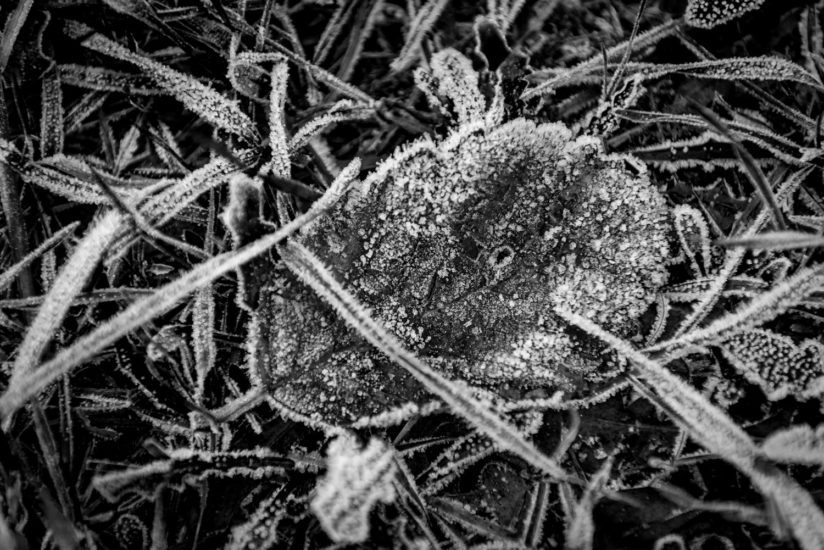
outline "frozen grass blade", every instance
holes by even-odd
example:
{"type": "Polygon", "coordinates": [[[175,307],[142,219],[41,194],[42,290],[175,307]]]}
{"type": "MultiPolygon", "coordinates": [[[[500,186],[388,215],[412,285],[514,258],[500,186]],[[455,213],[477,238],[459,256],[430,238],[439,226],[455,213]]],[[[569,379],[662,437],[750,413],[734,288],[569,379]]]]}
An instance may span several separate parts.
{"type": "Polygon", "coordinates": [[[140,74],[131,74],[95,66],[72,64],[63,64],[58,67],[61,82],[64,84],[89,90],[121,93],[127,89],[130,94],[141,95],[158,95],[164,93],[150,77],[140,74]]]}
{"type": "Polygon", "coordinates": [[[15,381],[23,378],[32,371],[37,364],[46,346],[60,326],[73,300],[81,291],[91,276],[101,258],[113,241],[122,221],[121,213],[110,210],[102,215],[93,225],[78,245],[62,269],[28,329],[23,341],[17,350],[9,388],[15,387],[15,381]]]}
{"type": "Polygon", "coordinates": [[[684,18],[689,25],[700,28],[709,29],[731,21],[750,11],[757,9],[763,4],[764,0],[689,0],[684,18]]]}
{"type": "Polygon", "coordinates": [[[808,492],[778,469],[764,461],[764,453],[737,424],[720,409],[711,404],[703,395],[664,367],[633,348],[630,344],[608,333],[587,319],[564,308],[556,308],[556,313],[569,322],[602,341],[633,363],[636,377],[634,382],[644,394],[650,392],[656,396],[675,422],[690,433],[693,438],[706,448],[733,464],[750,478],[754,485],[778,507],[803,550],[816,550],[824,547],[824,516],[808,492]]]}
{"type": "MultiPolygon", "coordinates": [[[[271,234],[261,238],[239,249],[216,256],[200,264],[176,280],[158,289],[152,294],[134,302],[124,311],[101,324],[93,331],[59,352],[51,359],[36,369],[30,368],[32,360],[23,364],[18,355],[18,362],[22,365],[20,374],[12,377],[6,390],[0,398],[0,418],[7,429],[13,414],[30,399],[56,380],[133,330],[178,304],[181,299],[272,248],[324,212],[342,196],[351,180],[358,171],[359,163],[354,162],[341,175],[321,198],[313,204],[311,209],[271,234]]],[[[42,351],[41,341],[50,339],[51,334],[40,334],[39,329],[27,346],[27,356],[33,357],[38,348],[42,351]]],[[[97,235],[91,244],[88,235],[84,241],[88,249],[102,239],[97,235]]],[[[44,319],[41,323],[46,329],[58,324],[44,319]]],[[[62,297],[58,296],[53,299],[61,306],[68,307],[62,297]]],[[[97,230],[99,235],[114,222],[107,221],[105,227],[97,230]]],[[[59,278],[49,295],[58,292],[59,278]]],[[[108,213],[110,217],[120,216],[115,213],[108,213]]]]}
{"type": "Polygon", "coordinates": [[[59,74],[56,70],[51,69],[44,75],[41,86],[41,116],[40,135],[41,139],[40,150],[42,157],[48,156],[62,152],[64,143],[64,122],[63,99],[59,74]]]}
{"type": "Polygon", "coordinates": [[[326,127],[335,123],[358,120],[364,120],[369,118],[374,115],[375,110],[373,107],[353,102],[350,100],[342,100],[337,102],[325,113],[312,119],[299,128],[289,142],[289,152],[293,154],[309,143],[311,139],[319,133],[326,127]]]}
{"type": "Polygon", "coordinates": [[[397,73],[407,68],[416,62],[421,51],[423,41],[427,33],[431,31],[450,0],[429,0],[426,4],[419,9],[414,19],[411,23],[405,42],[398,56],[390,65],[391,69],[397,73]]]}
{"type": "Polygon", "coordinates": [[[15,279],[21,272],[42,255],[51,250],[69,236],[79,226],[78,222],[74,222],[61,229],[18,262],[7,269],[0,274],[0,291],[5,290],[15,279]]]}
{"type": "Polygon", "coordinates": [[[258,135],[253,122],[240,108],[237,102],[230,100],[212,88],[198,81],[194,77],[179,72],[151,59],[134,53],[117,43],[99,34],[94,34],[83,42],[83,45],[95,51],[135,65],[143,71],[168,93],[176,98],[190,110],[196,113],[215,126],[255,143],[258,135]]]}
{"type": "Polygon", "coordinates": [[[726,247],[744,247],[750,249],[779,251],[786,250],[800,249],[814,247],[824,247],[824,236],[796,231],[775,231],[749,236],[734,237],[718,240],[716,245],[726,247]]]}
{"type": "Polygon", "coordinates": [[[21,30],[27,18],[33,4],[33,0],[19,0],[16,6],[8,16],[0,38],[0,76],[4,73],[16,41],[21,30]]]}
{"type": "Polygon", "coordinates": [[[477,430],[488,437],[503,449],[518,455],[534,467],[560,480],[572,479],[557,463],[542,453],[531,443],[522,437],[514,426],[504,421],[490,408],[490,404],[477,401],[468,385],[446,378],[409,351],[392,335],[386,332],[369,314],[335,279],[325,266],[308,250],[297,242],[290,242],[280,249],[282,258],[293,272],[338,311],[342,318],[356,330],[370,343],[411,374],[430,391],[449,405],[454,413],[463,417],[477,430]]]}

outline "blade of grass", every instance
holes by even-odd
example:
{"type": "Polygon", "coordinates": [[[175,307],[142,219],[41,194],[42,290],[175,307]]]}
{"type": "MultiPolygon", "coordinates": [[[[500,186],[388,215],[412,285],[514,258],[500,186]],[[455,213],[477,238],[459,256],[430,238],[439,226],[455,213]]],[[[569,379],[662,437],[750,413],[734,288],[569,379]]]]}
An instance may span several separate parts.
{"type": "Polygon", "coordinates": [[[824,236],[796,231],[775,231],[749,236],[732,237],[716,241],[716,246],[731,247],[743,247],[751,249],[768,250],[787,250],[800,249],[812,247],[824,247],[824,236]]]}
{"type": "Polygon", "coordinates": [[[749,435],[724,412],[712,404],[698,391],[660,364],[633,348],[631,344],[607,332],[591,321],[565,308],[556,308],[556,313],[572,324],[607,344],[634,365],[633,383],[643,392],[651,392],[665,405],[666,409],[675,413],[673,419],[704,447],[720,456],[748,475],[754,485],[778,507],[791,528],[794,535],[804,550],[816,550],[824,547],[824,515],[808,492],[767,460],[760,448],[753,442],[749,435]]]}
{"type": "Polygon", "coordinates": [[[0,76],[4,73],[16,41],[21,30],[27,18],[33,4],[33,0],[19,0],[15,8],[8,17],[1,36],[0,37],[0,76]]]}

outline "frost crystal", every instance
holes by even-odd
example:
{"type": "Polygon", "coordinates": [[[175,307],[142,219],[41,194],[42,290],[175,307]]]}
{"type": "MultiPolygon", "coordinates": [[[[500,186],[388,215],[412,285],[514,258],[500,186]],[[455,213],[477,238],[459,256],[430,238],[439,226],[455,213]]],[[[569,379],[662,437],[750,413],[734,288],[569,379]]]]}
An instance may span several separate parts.
{"type": "Polygon", "coordinates": [[[365,542],[369,535],[369,514],[377,502],[391,503],[396,496],[392,481],[397,470],[392,451],[380,440],[373,438],[363,450],[351,435],[341,435],[330,443],[328,450],[327,473],[319,482],[310,506],[326,532],[334,541],[352,543],[365,542]]]}
{"type": "Polygon", "coordinates": [[[791,396],[801,399],[808,399],[824,393],[824,344],[814,340],[806,340],[799,345],[794,344],[791,339],[767,330],[758,329],[740,333],[725,341],[721,348],[728,359],[749,381],[760,386],[770,400],[778,400],[791,396]]]}
{"type": "Polygon", "coordinates": [[[704,28],[710,28],[724,24],[750,11],[757,9],[762,5],[764,0],[690,0],[687,7],[685,16],[688,24],[695,27],[704,28]]]}
{"type": "MultiPolygon", "coordinates": [[[[478,116],[479,94],[469,93],[478,76],[451,50],[432,61],[434,75],[417,79],[431,84],[427,94],[445,96],[441,104],[452,106],[460,123],[444,140],[420,139],[390,157],[334,210],[305,229],[298,239],[328,266],[343,285],[408,347],[452,378],[489,388],[504,397],[540,388],[580,390],[601,377],[602,348],[575,334],[551,311],[558,306],[569,308],[620,334],[628,334],[665,280],[667,213],[663,199],[650,182],[645,170],[628,157],[605,155],[598,141],[590,137],[575,138],[564,124],[540,124],[521,118],[499,125],[490,123],[496,116],[478,116]]],[[[256,357],[264,379],[270,379],[272,396],[289,410],[318,421],[340,425],[408,404],[428,402],[426,392],[409,376],[363,342],[314,293],[278,264],[267,281],[261,281],[256,310],[260,337],[256,344],[256,357]]]]}

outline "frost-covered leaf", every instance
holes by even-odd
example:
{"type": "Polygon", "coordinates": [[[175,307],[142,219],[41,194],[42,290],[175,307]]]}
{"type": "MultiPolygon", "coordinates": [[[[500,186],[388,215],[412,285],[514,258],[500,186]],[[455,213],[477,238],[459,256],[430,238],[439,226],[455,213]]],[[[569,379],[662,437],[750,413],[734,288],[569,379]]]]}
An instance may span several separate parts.
{"type": "MultiPolygon", "coordinates": [[[[112,203],[110,199],[101,187],[86,161],[72,156],[58,154],[26,165],[21,172],[22,177],[26,182],[43,188],[55,194],[77,203],[102,205],[112,203]]],[[[98,176],[102,178],[120,194],[127,196],[136,194],[133,189],[122,189],[118,180],[108,175],[103,170],[96,170],[98,176]]]]}
{"type": "Polygon", "coordinates": [[[150,540],[148,527],[136,516],[132,514],[123,514],[116,521],[114,527],[114,531],[118,542],[122,548],[127,548],[143,550],[148,547],[150,540]]]}
{"type": "Polygon", "coordinates": [[[207,85],[200,82],[193,77],[177,71],[147,57],[134,53],[117,43],[99,34],[94,34],[83,42],[83,45],[93,50],[132,64],[144,71],[151,78],[167,93],[172,95],[189,109],[217,127],[244,138],[252,142],[256,142],[257,134],[254,123],[240,108],[237,102],[229,99],[207,85]]]}
{"type": "Polygon", "coordinates": [[[269,78],[269,73],[260,65],[265,62],[272,61],[276,64],[285,63],[286,58],[278,54],[272,54],[260,52],[241,52],[237,53],[233,50],[230,56],[227,77],[233,88],[242,95],[258,102],[263,102],[261,95],[261,89],[263,85],[269,78]]]}
{"type": "Polygon", "coordinates": [[[247,518],[245,522],[233,528],[230,540],[224,550],[255,550],[271,548],[275,548],[278,542],[284,542],[283,538],[279,536],[278,530],[282,522],[291,518],[293,512],[289,510],[296,508],[305,509],[305,503],[279,488],[269,496],[262,500],[253,513],[247,518]]]}
{"type": "Polygon", "coordinates": [[[710,274],[712,266],[709,229],[703,214],[695,208],[685,205],[678,205],[673,210],[674,225],[682,248],[688,258],[695,277],[699,277],[710,274]]]}
{"type": "Polygon", "coordinates": [[[789,338],[767,330],[759,329],[739,333],[719,344],[722,350],[733,366],[743,374],[748,380],[762,388],[769,399],[778,400],[790,396],[800,399],[808,399],[824,394],[824,344],[814,340],[807,340],[797,345],[789,338]]]}
{"type": "Polygon", "coordinates": [[[437,106],[446,111],[447,107],[453,110],[458,124],[465,124],[482,118],[486,109],[486,102],[478,87],[478,74],[473,68],[470,60],[452,48],[438,51],[432,58],[429,70],[418,68],[415,72],[415,82],[426,94],[428,99],[433,106],[437,106]],[[442,97],[447,101],[440,101],[442,97]]]}
{"type": "MultiPolygon", "coordinates": [[[[553,303],[572,303],[613,325],[628,328],[647,307],[666,276],[663,261],[668,255],[665,205],[642,166],[625,157],[607,156],[592,138],[572,139],[571,131],[561,124],[538,124],[522,119],[491,126],[483,115],[480,97],[465,90],[477,77],[465,59],[444,74],[455,84],[447,90],[457,98],[469,94],[466,120],[441,141],[422,138],[388,158],[328,216],[318,220],[296,239],[357,302],[369,309],[374,320],[399,337],[405,348],[420,353],[435,370],[450,378],[486,388],[524,392],[539,388],[575,392],[609,378],[598,351],[579,354],[579,344],[548,311],[553,303]]],[[[359,338],[333,310],[277,264],[246,286],[256,298],[258,376],[278,380],[273,395],[286,409],[317,422],[358,423],[376,415],[428,403],[432,397],[408,375],[375,352],[361,352],[359,338]]],[[[446,51],[443,59],[457,61],[457,52],[446,51]]]]}
{"type": "Polygon", "coordinates": [[[807,464],[815,466],[824,466],[824,423],[815,428],[805,425],[795,426],[772,433],[765,440],[762,444],[762,450],[770,459],[780,462],[794,464],[807,464]]]}
{"type": "Polygon", "coordinates": [[[344,434],[339,436],[330,443],[327,452],[327,473],[318,482],[310,507],[331,539],[339,543],[361,543],[367,541],[369,534],[369,515],[378,502],[389,503],[395,500],[393,480],[397,471],[392,449],[379,439],[373,437],[363,449],[352,435],[344,434]]]}
{"type": "Polygon", "coordinates": [[[689,0],[685,15],[686,21],[689,25],[701,28],[712,28],[724,24],[733,20],[750,11],[757,9],[763,4],[764,0],[689,0]]]}

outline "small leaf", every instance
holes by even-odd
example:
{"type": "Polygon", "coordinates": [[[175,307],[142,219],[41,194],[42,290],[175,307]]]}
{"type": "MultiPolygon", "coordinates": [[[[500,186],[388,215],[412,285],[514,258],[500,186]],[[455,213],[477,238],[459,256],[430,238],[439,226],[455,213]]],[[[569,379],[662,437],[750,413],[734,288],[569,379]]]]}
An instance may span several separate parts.
{"type": "Polygon", "coordinates": [[[397,58],[390,65],[391,69],[396,72],[401,71],[413,64],[419,56],[423,41],[427,33],[431,31],[450,0],[430,0],[418,10],[413,21],[412,21],[403,47],[397,58]]]}
{"type": "Polygon", "coordinates": [[[824,466],[824,423],[814,429],[807,425],[795,426],[772,433],[762,444],[762,450],[770,458],[778,462],[789,463],[807,464],[815,466],[824,466]]]}
{"type": "Polygon", "coordinates": [[[701,277],[709,274],[711,270],[711,258],[709,228],[702,213],[695,208],[685,205],[678,205],[673,210],[675,228],[682,248],[689,259],[695,277],[701,277]]]}
{"type": "Polygon", "coordinates": [[[126,92],[137,95],[156,95],[164,93],[148,76],[121,72],[101,67],[75,64],[63,64],[58,67],[61,81],[64,84],[91,90],[122,93],[126,92]]]}
{"type": "Polygon", "coordinates": [[[327,453],[327,473],[318,483],[310,507],[331,539],[339,543],[365,543],[369,536],[369,514],[378,502],[389,503],[394,501],[396,493],[392,482],[395,476],[396,468],[393,450],[377,438],[372,438],[365,448],[361,448],[353,436],[343,433],[330,443],[327,453]]]}
{"type": "Polygon", "coordinates": [[[271,75],[271,87],[269,107],[269,140],[272,153],[272,168],[274,175],[282,177],[291,177],[291,165],[289,155],[288,134],[283,121],[286,97],[286,90],[288,78],[288,64],[284,61],[275,63],[271,75]]]}
{"type": "MultiPolygon", "coordinates": [[[[55,194],[77,203],[102,205],[110,204],[111,200],[97,182],[86,161],[72,156],[58,154],[27,165],[23,170],[21,174],[24,181],[43,188],[55,194]]],[[[124,189],[119,185],[123,181],[98,170],[99,176],[110,185],[118,190],[118,194],[126,197],[137,195],[133,189],[124,189]]]]}
{"type": "Polygon", "coordinates": [[[472,66],[471,61],[454,49],[450,48],[438,52],[432,57],[430,72],[420,68],[415,71],[415,77],[416,83],[426,94],[433,106],[439,106],[445,104],[438,98],[444,98],[449,106],[454,110],[457,124],[462,125],[482,118],[486,107],[484,98],[479,89],[479,76],[472,66]]]}
{"type": "Polygon", "coordinates": [[[800,399],[807,399],[819,396],[824,390],[824,344],[813,340],[806,340],[797,346],[789,338],[767,330],[759,329],[739,333],[724,341],[720,346],[725,356],[730,360],[731,364],[749,380],[762,388],[770,400],[778,400],[790,396],[800,399]]]}
{"type": "Polygon", "coordinates": [[[685,15],[686,22],[691,26],[708,29],[727,23],[750,11],[757,9],[763,4],[764,0],[689,0],[685,15]]]}
{"type": "Polygon", "coordinates": [[[17,350],[11,379],[8,387],[13,386],[16,380],[35,369],[46,346],[60,326],[73,300],[81,291],[97,266],[100,259],[112,242],[121,223],[121,214],[113,209],[104,214],[93,224],[61,270],[57,278],[27,331],[23,341],[17,350]]]}

